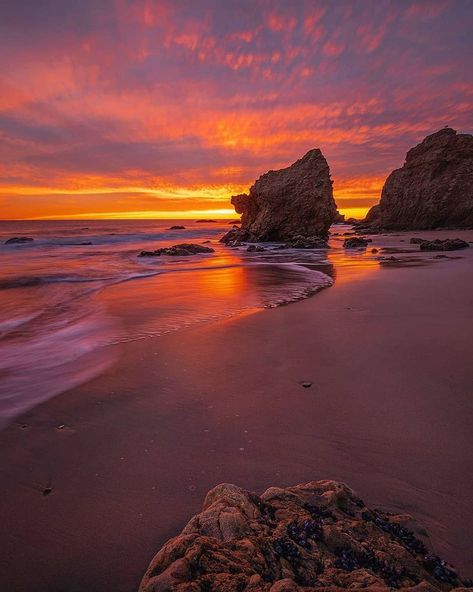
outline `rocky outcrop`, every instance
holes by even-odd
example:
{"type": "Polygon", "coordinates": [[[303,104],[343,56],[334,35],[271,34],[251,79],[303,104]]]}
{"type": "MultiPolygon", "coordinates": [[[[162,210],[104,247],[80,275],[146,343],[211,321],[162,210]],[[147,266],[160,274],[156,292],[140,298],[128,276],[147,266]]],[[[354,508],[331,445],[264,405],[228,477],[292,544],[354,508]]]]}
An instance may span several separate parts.
{"type": "Polygon", "coordinates": [[[187,243],[183,243],[168,247],[160,248],[153,251],[141,251],[138,257],[152,257],[164,255],[165,256],[187,256],[205,253],[210,253],[214,252],[214,249],[197,244],[187,243]]]}
{"type": "Polygon", "coordinates": [[[383,188],[380,202],[369,211],[364,223],[369,225],[386,229],[429,229],[441,227],[460,228],[473,228],[473,136],[469,134],[459,134],[453,129],[447,127],[423,139],[420,144],[408,151],[403,167],[392,172],[387,179],[383,188]]]}
{"type": "Polygon", "coordinates": [[[289,241],[295,236],[326,238],[329,226],[336,220],[338,215],[333,196],[329,167],[320,149],[313,149],[302,158],[287,168],[269,172],[261,176],[250,189],[248,194],[235,195],[230,199],[237,213],[241,215],[241,229],[232,229],[222,240],[223,242],[242,241],[289,241]]]}
{"type": "Polygon", "coordinates": [[[469,248],[469,243],[463,240],[458,238],[454,239],[440,239],[430,240],[418,238],[412,238],[410,241],[411,244],[419,244],[420,250],[425,251],[448,251],[459,250],[469,248]]]}
{"type": "Polygon", "coordinates": [[[343,245],[344,248],[366,248],[371,241],[371,239],[367,239],[364,237],[358,237],[354,236],[344,240],[343,245]]]}
{"type": "Polygon", "coordinates": [[[413,533],[411,517],[404,515],[394,515],[371,509],[346,485],[332,481],[317,481],[284,489],[273,486],[260,496],[228,484],[219,485],[207,494],[202,512],[191,519],[180,535],[168,541],[153,559],[141,583],[140,592],[201,592],[336,592],[349,588],[368,589],[386,592],[394,587],[420,592],[448,591],[471,582],[463,582],[451,566],[429,552],[426,543],[413,533]]]}

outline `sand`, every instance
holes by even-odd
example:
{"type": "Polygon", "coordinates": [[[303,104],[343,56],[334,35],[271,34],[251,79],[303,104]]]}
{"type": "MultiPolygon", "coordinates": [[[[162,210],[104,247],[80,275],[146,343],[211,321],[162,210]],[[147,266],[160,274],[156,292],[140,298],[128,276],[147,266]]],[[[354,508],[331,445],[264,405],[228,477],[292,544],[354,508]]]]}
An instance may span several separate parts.
{"type": "MultiPolygon", "coordinates": [[[[466,575],[473,576],[472,534],[473,530],[473,415],[471,346],[473,331],[473,250],[451,254],[459,259],[433,261],[434,253],[423,255],[432,262],[424,265],[381,267],[377,264],[335,265],[336,284],[308,300],[278,308],[189,328],[162,337],[116,346],[120,361],[100,377],[41,405],[1,433],[0,589],[12,592],[130,592],[136,589],[150,559],[164,541],[179,532],[189,517],[199,510],[205,492],[219,482],[231,482],[259,492],[271,485],[285,486],[326,477],[346,482],[356,489],[368,505],[411,512],[429,532],[435,552],[444,556],[466,575]],[[300,385],[305,381],[313,383],[308,389],[300,385]]],[[[398,246],[412,234],[387,239],[398,246]]]]}

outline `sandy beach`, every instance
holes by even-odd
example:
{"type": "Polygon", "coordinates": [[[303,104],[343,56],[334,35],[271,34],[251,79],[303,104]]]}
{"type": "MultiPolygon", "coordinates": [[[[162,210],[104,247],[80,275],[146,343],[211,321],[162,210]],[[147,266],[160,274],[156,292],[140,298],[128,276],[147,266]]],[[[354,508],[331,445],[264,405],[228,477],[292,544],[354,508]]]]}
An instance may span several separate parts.
{"type": "MultiPolygon", "coordinates": [[[[101,591],[130,592],[136,589],[150,559],[163,542],[176,534],[200,507],[205,492],[219,482],[231,482],[258,492],[273,484],[284,485],[329,477],[350,484],[370,505],[409,512],[428,530],[434,550],[452,562],[465,576],[473,576],[473,559],[470,542],[473,528],[472,436],[471,363],[473,253],[469,250],[448,254],[456,259],[434,259],[436,253],[426,253],[409,265],[381,265],[371,257],[334,255],[335,285],[306,300],[286,306],[194,326],[159,337],[116,345],[117,363],[98,378],[40,405],[0,433],[1,463],[1,588],[10,592],[101,591]]],[[[105,290],[103,297],[111,307],[130,306],[128,283],[105,290]]],[[[373,246],[403,247],[413,233],[373,237],[373,246]]],[[[159,291],[159,278],[139,280],[143,299],[159,291]]],[[[423,235],[443,238],[452,232],[442,231],[423,235]]],[[[465,231],[454,234],[472,240],[473,235],[465,231]]],[[[141,314],[138,300],[130,315],[141,314]]]]}

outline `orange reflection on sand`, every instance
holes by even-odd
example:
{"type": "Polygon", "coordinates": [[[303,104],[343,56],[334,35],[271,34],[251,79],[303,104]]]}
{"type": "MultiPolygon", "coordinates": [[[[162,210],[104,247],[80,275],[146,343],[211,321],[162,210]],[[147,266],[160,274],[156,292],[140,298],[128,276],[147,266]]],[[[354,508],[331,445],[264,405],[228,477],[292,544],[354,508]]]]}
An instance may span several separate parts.
{"type": "Polygon", "coordinates": [[[362,279],[366,279],[379,270],[380,266],[379,261],[375,258],[379,255],[371,253],[371,246],[365,250],[355,249],[344,249],[341,241],[333,239],[329,242],[332,248],[328,250],[328,259],[333,265],[335,273],[335,283],[337,287],[346,283],[362,279]]]}
{"type": "Polygon", "coordinates": [[[195,278],[196,283],[195,288],[202,294],[212,297],[224,297],[234,295],[239,293],[242,294],[250,289],[248,279],[248,275],[246,269],[241,264],[241,259],[231,253],[226,252],[213,260],[208,260],[211,266],[208,270],[204,270],[197,274],[195,278]]]}

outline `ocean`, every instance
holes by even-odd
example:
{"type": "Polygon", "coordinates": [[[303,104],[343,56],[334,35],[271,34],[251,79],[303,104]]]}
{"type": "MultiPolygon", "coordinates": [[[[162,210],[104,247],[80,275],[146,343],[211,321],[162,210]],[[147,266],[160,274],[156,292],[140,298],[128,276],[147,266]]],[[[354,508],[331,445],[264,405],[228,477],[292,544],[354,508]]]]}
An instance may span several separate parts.
{"type": "Polygon", "coordinates": [[[245,248],[228,248],[217,241],[231,227],[227,220],[201,224],[193,220],[138,220],[80,221],[0,221],[0,428],[43,401],[94,378],[116,361],[116,345],[124,341],[157,338],[169,332],[183,330],[197,323],[211,323],[233,316],[290,303],[307,297],[332,284],[331,267],[324,251],[273,250],[271,244],[263,253],[248,253],[245,248]],[[141,250],[150,250],[183,242],[205,243],[214,249],[215,253],[186,257],[137,257],[141,250]],[[33,241],[21,244],[4,244],[11,237],[32,237],[33,241]],[[175,225],[185,226],[183,230],[170,230],[175,225]]]}

